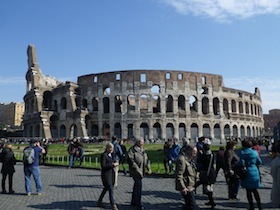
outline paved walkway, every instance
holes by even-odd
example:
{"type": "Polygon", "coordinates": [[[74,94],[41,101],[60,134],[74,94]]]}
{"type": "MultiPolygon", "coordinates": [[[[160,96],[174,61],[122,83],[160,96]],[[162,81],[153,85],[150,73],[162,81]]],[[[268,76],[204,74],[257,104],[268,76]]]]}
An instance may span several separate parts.
{"type": "MultiPolygon", "coordinates": [[[[68,209],[79,210],[94,209],[98,210],[102,208],[96,207],[96,202],[102,189],[100,174],[99,170],[82,169],[78,168],[70,169],[63,167],[45,166],[41,166],[41,176],[43,184],[43,196],[34,195],[26,196],[24,188],[24,179],[22,163],[17,163],[16,168],[16,172],[14,176],[14,189],[16,193],[12,195],[0,194],[0,209],[7,210],[54,209],[68,209]]],[[[179,193],[174,189],[174,178],[163,178],[152,176],[143,179],[143,192],[142,201],[147,210],[154,210],[158,209],[165,210],[178,210],[182,208],[183,201],[179,193]]],[[[217,205],[215,209],[235,209],[239,210],[248,208],[245,190],[241,188],[239,195],[240,201],[227,200],[227,187],[221,170],[214,188],[214,195],[217,205]]],[[[132,177],[124,176],[121,172],[119,178],[119,185],[115,190],[115,199],[120,210],[131,210],[130,204],[131,194],[133,182],[132,177]]],[[[269,174],[269,164],[270,160],[267,153],[263,154],[264,165],[260,168],[263,175],[263,186],[259,191],[263,205],[263,209],[277,209],[270,202],[271,178],[269,174]]],[[[201,194],[202,190],[199,186],[196,197],[197,202],[201,209],[209,208],[203,204],[207,201],[207,197],[201,194]]],[[[108,194],[104,197],[105,209],[110,209],[108,194]]],[[[33,190],[35,191],[34,181],[32,181],[33,190]]]]}

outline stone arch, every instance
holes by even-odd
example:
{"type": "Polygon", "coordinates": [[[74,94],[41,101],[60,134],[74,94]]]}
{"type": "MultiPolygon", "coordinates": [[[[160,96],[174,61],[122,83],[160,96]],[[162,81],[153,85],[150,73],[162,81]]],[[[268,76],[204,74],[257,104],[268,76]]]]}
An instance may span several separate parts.
{"type": "Polygon", "coordinates": [[[110,87],[105,87],[103,92],[104,96],[109,96],[111,92],[110,87]]]}
{"type": "Polygon", "coordinates": [[[92,100],[92,105],[93,109],[92,107],[93,111],[98,111],[98,100],[95,96],[92,100]]]}
{"type": "Polygon", "coordinates": [[[248,102],[245,102],[245,113],[248,114],[249,114],[249,106],[248,102]]]}
{"type": "Polygon", "coordinates": [[[243,125],[241,125],[240,130],[240,136],[243,141],[245,138],[245,129],[243,125]]]}
{"type": "Polygon", "coordinates": [[[160,94],[160,86],[156,84],[152,86],[151,91],[153,94],[160,94]]]}
{"type": "Polygon", "coordinates": [[[115,123],[114,128],[114,135],[118,138],[122,138],[122,128],[120,123],[115,123]]]}
{"type": "Polygon", "coordinates": [[[158,139],[162,139],[162,131],[161,126],[158,122],[154,124],[153,127],[153,136],[154,140],[158,139]]]}
{"type": "Polygon", "coordinates": [[[66,129],[65,125],[61,125],[60,128],[59,132],[60,138],[65,138],[66,136],[66,129]]]}
{"type": "Polygon", "coordinates": [[[228,115],[229,112],[228,101],[225,97],[223,100],[223,111],[225,115],[228,115]]]}
{"type": "Polygon", "coordinates": [[[205,114],[209,114],[209,99],[207,97],[203,97],[202,100],[202,113],[205,114]]]}
{"type": "Polygon", "coordinates": [[[153,113],[157,113],[161,112],[160,99],[160,97],[158,96],[153,96],[153,113]]]}
{"type": "Polygon", "coordinates": [[[166,113],[173,112],[173,99],[172,95],[168,95],[168,97],[167,95],[165,99],[166,103],[166,113]]]}
{"type": "Polygon", "coordinates": [[[43,110],[52,110],[52,92],[50,91],[45,91],[43,94],[43,110]]]}
{"type": "Polygon", "coordinates": [[[110,101],[109,97],[104,97],[103,100],[103,113],[110,113],[110,101]]]}
{"type": "Polygon", "coordinates": [[[136,105],[135,101],[136,103],[135,96],[130,94],[130,95],[127,96],[127,110],[130,111],[128,110],[134,111],[135,109],[135,103],[136,105]]]}
{"type": "Polygon", "coordinates": [[[167,139],[172,139],[174,136],[174,127],[172,123],[168,123],[166,126],[166,135],[167,139]]]}
{"type": "Polygon", "coordinates": [[[92,124],[91,129],[91,136],[98,137],[99,135],[99,126],[96,124],[92,124]]]}
{"type": "Polygon", "coordinates": [[[40,125],[36,125],[35,128],[35,137],[40,137],[41,136],[40,133],[40,125]]]}
{"type": "Polygon", "coordinates": [[[103,122],[102,133],[103,137],[106,139],[110,139],[110,125],[109,124],[105,122],[104,124],[103,122]]]}
{"type": "Polygon", "coordinates": [[[250,126],[247,126],[247,130],[245,131],[247,131],[247,135],[245,136],[250,137],[251,137],[251,130],[250,126]]]}
{"type": "Polygon", "coordinates": [[[226,124],[224,127],[224,133],[225,139],[230,139],[231,135],[230,127],[229,124],[226,124]]]}
{"type": "Polygon", "coordinates": [[[214,125],[214,138],[217,139],[221,140],[221,129],[219,124],[218,123],[214,125]]]}
{"type": "Polygon", "coordinates": [[[216,97],[214,98],[213,99],[213,111],[214,115],[219,115],[220,113],[220,107],[219,103],[220,103],[218,98],[216,97]]]}
{"type": "Polygon", "coordinates": [[[57,100],[54,100],[54,111],[57,112],[58,112],[58,104],[57,100]]]}
{"type": "Polygon", "coordinates": [[[184,123],[180,123],[179,126],[179,139],[182,140],[186,137],[187,133],[186,129],[186,125],[184,123]]]}
{"type": "Polygon", "coordinates": [[[120,95],[116,95],[115,98],[114,102],[115,106],[115,112],[118,113],[122,112],[122,99],[120,95]]]}
{"type": "Polygon", "coordinates": [[[148,111],[148,96],[145,94],[141,94],[140,97],[140,112],[141,110],[144,111],[148,111]]]}
{"type": "Polygon", "coordinates": [[[238,138],[238,127],[235,125],[233,125],[233,138],[238,138]]]}
{"type": "Polygon", "coordinates": [[[243,104],[240,100],[239,105],[239,112],[240,114],[244,113],[243,108],[243,104]]]}
{"type": "Polygon", "coordinates": [[[128,135],[127,135],[129,139],[133,139],[134,138],[133,125],[134,124],[129,124],[127,125],[128,131],[128,135]]]}
{"type": "Polygon", "coordinates": [[[178,98],[178,110],[181,111],[185,111],[186,109],[185,96],[184,95],[180,95],[178,98]]]}
{"type": "Polygon", "coordinates": [[[87,135],[90,136],[92,132],[91,129],[91,118],[89,114],[85,116],[85,126],[87,131],[87,135]]]}
{"type": "Polygon", "coordinates": [[[208,123],[204,123],[206,124],[203,124],[203,136],[209,138],[211,137],[211,133],[210,126],[208,123]]]}
{"type": "Polygon", "coordinates": [[[83,99],[82,104],[83,109],[84,108],[88,108],[88,103],[87,99],[83,99]]]}
{"type": "Polygon", "coordinates": [[[62,111],[63,109],[67,109],[67,100],[64,96],[63,98],[62,96],[60,104],[61,106],[62,111]]]}
{"type": "Polygon", "coordinates": [[[236,106],[236,102],[237,101],[233,100],[231,101],[232,111],[234,113],[238,112],[237,111],[236,106]]]}
{"type": "Polygon", "coordinates": [[[191,96],[190,96],[189,100],[190,106],[190,110],[193,112],[198,112],[198,104],[197,97],[193,95],[191,96]]]}
{"type": "Polygon", "coordinates": [[[50,118],[50,126],[51,134],[52,138],[56,138],[60,137],[58,135],[58,127],[59,117],[55,114],[56,115],[52,115],[50,118]]]}
{"type": "Polygon", "coordinates": [[[147,123],[141,123],[140,128],[140,136],[142,137],[146,140],[150,139],[149,138],[149,128],[147,123]]]}
{"type": "Polygon", "coordinates": [[[192,123],[191,126],[191,139],[196,140],[197,139],[199,135],[198,130],[198,125],[196,123],[192,123]]]}

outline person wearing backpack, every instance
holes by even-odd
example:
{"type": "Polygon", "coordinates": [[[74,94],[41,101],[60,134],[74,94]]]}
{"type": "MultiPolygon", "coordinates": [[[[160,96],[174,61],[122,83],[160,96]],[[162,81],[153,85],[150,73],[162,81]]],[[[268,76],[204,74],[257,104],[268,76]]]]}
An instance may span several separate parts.
{"type": "Polygon", "coordinates": [[[45,154],[45,149],[40,145],[40,141],[38,140],[30,140],[30,146],[26,147],[23,151],[24,155],[23,160],[24,169],[25,183],[25,189],[28,196],[32,195],[31,194],[31,176],[32,174],[36,185],[37,195],[41,195],[42,193],[42,185],[40,175],[40,171],[39,164],[40,154],[45,154]]]}

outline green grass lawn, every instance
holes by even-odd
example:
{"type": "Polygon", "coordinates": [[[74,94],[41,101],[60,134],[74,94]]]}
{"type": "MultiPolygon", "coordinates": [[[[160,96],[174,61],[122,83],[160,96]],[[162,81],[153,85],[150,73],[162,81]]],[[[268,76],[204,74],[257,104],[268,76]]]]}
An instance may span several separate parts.
{"type": "MultiPolygon", "coordinates": [[[[144,147],[147,152],[150,162],[153,173],[158,173],[162,174],[165,173],[163,162],[163,144],[145,144],[144,147]]],[[[92,143],[90,144],[84,144],[85,152],[85,158],[82,167],[100,168],[100,155],[105,149],[105,143],[96,144],[98,143],[92,143]]],[[[48,148],[47,163],[63,165],[68,166],[68,154],[67,150],[68,144],[50,144],[48,148]]],[[[22,159],[22,150],[28,145],[13,145],[13,149],[16,155],[16,158],[20,160],[22,159]]],[[[213,151],[218,151],[219,146],[210,146],[213,151]]],[[[127,151],[133,144],[126,144],[127,151]]],[[[120,166],[120,170],[122,170],[122,166],[120,166]]],[[[126,166],[127,170],[128,168],[127,164],[126,166]]]]}

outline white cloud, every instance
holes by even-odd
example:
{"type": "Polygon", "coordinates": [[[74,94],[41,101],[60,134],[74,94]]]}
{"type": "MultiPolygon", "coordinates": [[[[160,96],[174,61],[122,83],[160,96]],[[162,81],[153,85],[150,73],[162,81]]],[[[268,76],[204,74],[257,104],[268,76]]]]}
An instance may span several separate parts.
{"type": "Polygon", "coordinates": [[[211,17],[219,21],[226,22],[230,21],[232,18],[243,19],[259,15],[268,14],[280,14],[280,0],[158,0],[174,8],[178,13],[185,14],[191,14],[197,16],[211,17]]]}
{"type": "Polygon", "coordinates": [[[16,77],[4,77],[0,76],[0,85],[10,85],[8,84],[15,85],[21,85],[26,83],[25,77],[20,76],[16,77]]]}
{"type": "Polygon", "coordinates": [[[242,90],[247,92],[254,93],[255,89],[255,87],[258,87],[260,91],[261,95],[262,103],[263,113],[267,114],[269,110],[274,109],[280,109],[280,94],[278,93],[280,81],[280,78],[263,78],[255,77],[251,78],[245,77],[242,77],[238,78],[224,79],[224,83],[225,87],[242,90]]]}

